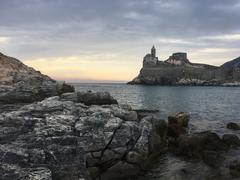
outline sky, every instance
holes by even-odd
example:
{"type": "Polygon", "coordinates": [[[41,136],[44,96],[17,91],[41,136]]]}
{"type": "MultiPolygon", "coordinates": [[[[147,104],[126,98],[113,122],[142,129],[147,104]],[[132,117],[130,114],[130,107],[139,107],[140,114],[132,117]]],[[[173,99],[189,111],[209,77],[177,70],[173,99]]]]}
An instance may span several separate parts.
{"type": "Polygon", "coordinates": [[[137,75],[142,65],[143,56],[150,51],[151,46],[154,44],[157,49],[157,54],[160,60],[166,60],[173,52],[187,52],[190,61],[215,65],[220,65],[228,61],[240,56],[240,0],[0,0],[0,52],[18,58],[26,64],[58,80],[63,80],[71,82],[124,82],[129,81],[137,75]]]}

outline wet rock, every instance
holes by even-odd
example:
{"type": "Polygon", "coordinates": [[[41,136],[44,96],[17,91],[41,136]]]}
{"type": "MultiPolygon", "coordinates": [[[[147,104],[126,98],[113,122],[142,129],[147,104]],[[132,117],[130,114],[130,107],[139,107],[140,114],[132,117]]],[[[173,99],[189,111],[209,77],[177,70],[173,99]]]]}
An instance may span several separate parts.
{"type": "Polygon", "coordinates": [[[175,115],[171,116],[168,117],[168,123],[169,125],[173,124],[177,124],[182,127],[188,127],[188,123],[190,119],[190,115],[186,113],[182,112],[179,113],[175,115]]]}
{"type": "Polygon", "coordinates": [[[167,150],[167,131],[168,129],[167,124],[164,120],[153,117],[152,122],[152,131],[150,132],[149,141],[149,148],[150,154],[153,154],[157,152],[160,153],[165,152],[163,151],[167,150]]]}
{"type": "Polygon", "coordinates": [[[78,92],[78,101],[83,103],[87,105],[95,105],[112,104],[117,104],[117,101],[111,96],[110,95],[108,92],[98,92],[94,93],[90,91],[86,92],[78,92]]]}
{"type": "Polygon", "coordinates": [[[135,110],[137,113],[139,119],[141,119],[147,116],[153,115],[157,115],[159,112],[159,110],[154,110],[142,109],[139,109],[135,110]]]}
{"type": "Polygon", "coordinates": [[[178,138],[180,135],[185,134],[187,133],[187,129],[190,118],[190,115],[186,113],[180,112],[180,113],[168,117],[168,135],[169,137],[178,138]]]}
{"type": "Polygon", "coordinates": [[[227,148],[226,146],[217,134],[212,132],[207,131],[205,132],[191,134],[181,135],[178,140],[178,154],[190,158],[203,158],[205,152],[207,151],[211,151],[218,152],[226,150],[227,148]]]}
{"type": "Polygon", "coordinates": [[[187,132],[187,130],[183,127],[177,124],[171,124],[169,125],[168,126],[168,135],[169,137],[178,138],[180,135],[188,133],[187,132]]]}
{"type": "Polygon", "coordinates": [[[112,179],[116,178],[116,177],[120,179],[123,178],[131,178],[132,175],[133,177],[133,179],[140,170],[141,172],[141,168],[137,166],[134,164],[130,164],[124,161],[119,161],[110,168],[109,169],[108,171],[102,174],[101,175],[101,179],[111,180],[112,179]]]}
{"type": "Polygon", "coordinates": [[[213,167],[217,167],[219,165],[221,158],[222,158],[220,153],[218,151],[204,150],[202,156],[202,158],[203,162],[204,162],[210,166],[213,167]]]}
{"type": "Polygon", "coordinates": [[[240,127],[237,123],[231,122],[227,124],[227,128],[229,129],[236,130],[240,130],[240,127]]]}
{"type": "Polygon", "coordinates": [[[97,179],[99,176],[101,172],[101,170],[99,168],[95,167],[89,167],[88,169],[89,173],[92,178],[93,179],[97,179]]]}
{"type": "Polygon", "coordinates": [[[236,161],[231,162],[229,166],[230,176],[231,174],[232,178],[240,178],[240,162],[236,160],[236,161]]]}
{"type": "Polygon", "coordinates": [[[239,147],[240,145],[240,140],[237,135],[231,134],[224,134],[222,138],[223,142],[230,147],[239,147]]]}

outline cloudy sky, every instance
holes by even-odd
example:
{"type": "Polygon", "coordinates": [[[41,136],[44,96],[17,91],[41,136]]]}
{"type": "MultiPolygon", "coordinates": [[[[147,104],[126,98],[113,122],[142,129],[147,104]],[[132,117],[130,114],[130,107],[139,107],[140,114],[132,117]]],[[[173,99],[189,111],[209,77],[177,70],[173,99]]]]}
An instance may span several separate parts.
{"type": "Polygon", "coordinates": [[[189,59],[193,62],[201,62],[216,65],[220,65],[224,62],[240,56],[240,0],[0,0],[0,52],[16,57],[25,63],[55,78],[60,80],[88,82],[97,81],[126,81],[130,80],[136,76],[142,65],[142,58],[149,50],[154,43],[156,47],[158,56],[162,60],[166,60],[171,53],[181,51],[188,52],[189,59]]]}

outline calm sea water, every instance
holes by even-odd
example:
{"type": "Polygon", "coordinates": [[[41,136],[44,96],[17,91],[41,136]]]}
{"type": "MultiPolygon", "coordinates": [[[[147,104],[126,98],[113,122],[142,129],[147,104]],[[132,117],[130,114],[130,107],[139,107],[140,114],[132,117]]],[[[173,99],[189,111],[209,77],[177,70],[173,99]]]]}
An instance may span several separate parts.
{"type": "MultiPolygon", "coordinates": [[[[147,86],[137,85],[115,84],[73,84],[78,91],[108,91],[120,103],[126,103],[131,105],[135,109],[152,109],[160,110],[160,115],[166,120],[168,115],[182,111],[190,113],[191,117],[190,126],[190,131],[199,131],[210,130],[216,132],[220,135],[227,133],[233,133],[240,136],[240,132],[235,132],[227,129],[226,124],[231,121],[236,122],[240,122],[240,87],[182,87],[160,86],[147,86]]],[[[145,171],[141,176],[129,179],[157,180],[155,179],[166,180],[172,179],[175,180],[183,180],[228,179],[230,177],[225,177],[221,174],[225,170],[218,170],[220,171],[213,170],[201,162],[191,162],[180,159],[169,154],[165,154],[157,160],[153,167],[145,171]],[[186,174],[182,169],[188,169],[186,174]],[[214,178],[215,174],[221,173],[214,178]]],[[[231,157],[234,158],[240,157],[238,149],[231,157]]]]}
{"type": "Polygon", "coordinates": [[[77,90],[81,91],[85,91],[89,90],[94,91],[106,91],[110,92],[112,96],[118,100],[118,102],[130,104],[135,109],[159,109],[163,119],[166,119],[168,115],[181,111],[191,113],[191,119],[192,129],[201,131],[204,130],[212,130],[222,134],[228,131],[225,127],[227,122],[233,121],[234,122],[240,122],[240,87],[183,87],[161,86],[125,85],[127,84],[74,84],[77,90]]]}

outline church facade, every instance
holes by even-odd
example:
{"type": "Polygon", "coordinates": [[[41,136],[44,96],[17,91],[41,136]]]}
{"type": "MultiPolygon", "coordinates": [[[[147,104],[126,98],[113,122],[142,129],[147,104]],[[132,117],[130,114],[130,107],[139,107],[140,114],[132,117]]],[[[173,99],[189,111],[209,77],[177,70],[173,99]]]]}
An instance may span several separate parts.
{"type": "Polygon", "coordinates": [[[148,66],[155,66],[159,60],[158,61],[158,57],[156,57],[156,48],[153,46],[151,50],[151,53],[150,53],[146,55],[145,56],[143,59],[143,67],[148,66]]]}

